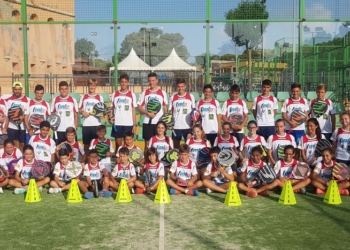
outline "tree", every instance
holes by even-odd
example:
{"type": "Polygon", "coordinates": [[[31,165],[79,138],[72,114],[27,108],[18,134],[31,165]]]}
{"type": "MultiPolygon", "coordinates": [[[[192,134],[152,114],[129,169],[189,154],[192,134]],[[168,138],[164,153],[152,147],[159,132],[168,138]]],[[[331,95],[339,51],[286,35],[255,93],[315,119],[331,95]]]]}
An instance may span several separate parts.
{"type": "Polygon", "coordinates": [[[78,39],[75,43],[75,58],[82,58],[89,61],[89,59],[96,58],[100,55],[99,54],[95,47],[95,44],[85,38],[80,38],[82,39],[78,39]]]}
{"type": "Polygon", "coordinates": [[[137,55],[143,60],[150,65],[155,66],[165,59],[170,54],[172,49],[175,48],[176,52],[182,59],[186,61],[189,55],[187,48],[183,43],[184,37],[179,33],[163,33],[163,31],[158,29],[148,29],[145,31],[141,29],[139,32],[134,32],[126,36],[121,45],[118,58],[119,62],[127,56],[133,47],[137,55]],[[151,51],[149,50],[149,41],[151,45],[151,51]],[[149,52],[151,52],[151,57],[150,58],[149,52]]]}
{"type": "Polygon", "coordinates": [[[268,19],[269,14],[267,12],[265,4],[266,0],[256,0],[252,1],[244,0],[238,4],[237,8],[228,11],[225,16],[226,20],[242,20],[241,23],[226,23],[224,30],[225,32],[239,47],[244,46],[248,53],[248,87],[249,91],[252,91],[252,75],[251,50],[257,48],[257,46],[261,43],[262,35],[265,31],[268,24],[267,22],[244,22],[243,20],[255,20],[259,19],[261,20],[268,19]]]}

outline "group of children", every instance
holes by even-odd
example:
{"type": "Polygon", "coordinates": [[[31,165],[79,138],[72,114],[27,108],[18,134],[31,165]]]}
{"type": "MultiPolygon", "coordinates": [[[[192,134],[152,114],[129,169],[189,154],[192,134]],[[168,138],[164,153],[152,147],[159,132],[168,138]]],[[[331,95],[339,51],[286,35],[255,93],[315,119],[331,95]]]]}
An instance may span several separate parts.
{"type": "MultiPolygon", "coordinates": [[[[108,198],[117,190],[121,179],[126,179],[130,191],[140,194],[156,191],[160,180],[164,179],[170,188],[170,194],[198,195],[198,188],[205,185],[207,194],[213,191],[226,193],[231,181],[239,182],[237,186],[249,196],[268,195],[270,189],[283,186],[286,180],[291,180],[294,192],[305,193],[305,187],[310,184],[314,186],[317,194],[324,194],[332,177],[332,168],[338,161],[350,165],[350,153],[347,148],[350,138],[350,115],[346,113],[340,115],[341,128],[335,129],[335,110],[331,101],[325,98],[327,87],[321,83],[317,89],[317,99],[310,102],[300,97],[301,85],[297,83],[291,84],[291,97],[285,100],[282,106],[282,119],[274,120],[279,106],[276,98],[270,94],[272,84],[269,79],[262,82],[262,94],[256,97],[251,108],[255,119],[248,121],[248,107],[246,102],[239,98],[241,88],[237,85],[231,85],[230,97],[221,107],[218,101],[212,98],[213,88],[210,84],[203,87],[203,99],[196,104],[193,95],[186,92],[186,83],[181,78],[176,84],[178,92],[171,97],[168,111],[167,95],[157,87],[158,79],[156,73],[151,73],[148,77],[150,88],[142,93],[137,103],[134,94],[128,88],[128,75],[120,76],[120,90],[113,95],[111,105],[114,110],[113,130],[112,135],[115,139],[115,151],[111,140],[106,138],[107,128],[101,124],[101,118],[89,115],[94,103],[103,101],[103,97],[96,93],[97,82],[90,79],[88,87],[89,93],[82,96],[79,105],[68,93],[68,85],[65,81],[59,84],[60,95],[53,100],[50,109],[48,104],[42,100],[43,89],[41,85],[35,86],[35,100],[28,100],[21,94],[22,85],[18,82],[13,83],[13,95],[4,100],[0,98],[0,110],[4,117],[0,138],[0,164],[7,170],[7,165],[11,160],[21,158],[16,165],[14,174],[0,183],[0,193],[9,185],[15,188],[14,193],[25,193],[29,182],[31,165],[37,160],[46,161],[53,169],[51,174],[36,180],[39,189],[46,184],[50,184],[49,193],[57,193],[68,190],[73,177],[68,177],[66,169],[74,161],[79,161],[82,165],[82,173],[74,177],[86,199],[92,198],[94,185],[92,181],[97,179],[101,188],[100,195],[108,198]],[[138,149],[133,140],[136,129],[136,107],[145,118],[143,124],[143,134],[145,141],[144,159],[139,162],[129,162],[129,152],[133,149],[138,149]],[[54,112],[62,118],[54,140],[50,136],[50,124],[46,121],[41,122],[39,130],[31,128],[27,118],[32,114],[40,111],[45,117],[54,112]],[[11,105],[20,105],[24,112],[23,129],[9,127],[7,112],[11,105]],[[221,150],[233,150],[239,153],[234,166],[223,168],[218,161],[218,156],[221,150]],[[293,179],[291,172],[299,163],[300,158],[312,168],[312,175],[303,179],[293,179]],[[276,173],[277,178],[267,185],[258,178],[259,171],[268,165],[276,173]],[[174,128],[171,136],[167,136],[167,124],[159,119],[162,113],[171,112],[174,118],[174,128]],[[324,149],[320,158],[315,157],[316,143],[322,139],[326,139],[332,142],[332,148],[324,149]],[[76,141],[78,112],[84,117],[82,130],[84,148],[76,141]],[[147,112],[147,102],[152,99],[157,99],[163,107],[158,113],[147,112]],[[313,113],[313,104],[317,101],[327,102],[327,110],[320,116],[313,113]],[[209,148],[210,163],[198,165],[198,154],[204,148],[209,148]],[[163,159],[165,154],[174,148],[179,149],[179,159],[171,163],[163,159]],[[304,112],[307,118],[305,123],[299,124],[293,120],[292,114],[296,109],[304,112]],[[95,148],[100,141],[109,145],[109,151],[102,159],[95,148]],[[243,117],[242,124],[230,124],[230,115],[239,113],[243,117]],[[201,123],[192,123],[190,113],[195,109],[200,113],[201,123]],[[63,146],[67,142],[73,150],[72,154],[63,146]],[[19,142],[19,148],[15,148],[15,140],[19,142]],[[249,133],[244,133],[244,125],[249,133]],[[112,160],[116,156],[115,167],[112,160]],[[186,142],[180,145],[181,139],[186,142]]],[[[349,195],[349,179],[337,182],[341,195],[349,195]]]]}

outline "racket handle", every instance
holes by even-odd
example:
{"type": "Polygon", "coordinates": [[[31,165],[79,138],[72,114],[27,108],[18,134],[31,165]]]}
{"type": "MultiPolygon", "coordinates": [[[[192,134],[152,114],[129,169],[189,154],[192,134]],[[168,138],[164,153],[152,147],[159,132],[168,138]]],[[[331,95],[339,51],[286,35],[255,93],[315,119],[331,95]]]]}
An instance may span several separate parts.
{"type": "Polygon", "coordinates": [[[177,136],[174,130],[172,130],[173,135],[176,137],[177,136]]]}
{"type": "Polygon", "coordinates": [[[54,131],[55,137],[58,141],[57,131],[54,131]]]}

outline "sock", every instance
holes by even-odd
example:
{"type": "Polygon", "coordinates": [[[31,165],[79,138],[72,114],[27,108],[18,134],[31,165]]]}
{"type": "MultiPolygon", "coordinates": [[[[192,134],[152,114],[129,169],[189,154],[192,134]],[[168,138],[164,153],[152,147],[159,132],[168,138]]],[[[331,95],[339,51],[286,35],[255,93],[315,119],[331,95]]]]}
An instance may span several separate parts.
{"type": "Polygon", "coordinates": [[[185,191],[185,194],[187,194],[189,190],[187,188],[185,191]]]}

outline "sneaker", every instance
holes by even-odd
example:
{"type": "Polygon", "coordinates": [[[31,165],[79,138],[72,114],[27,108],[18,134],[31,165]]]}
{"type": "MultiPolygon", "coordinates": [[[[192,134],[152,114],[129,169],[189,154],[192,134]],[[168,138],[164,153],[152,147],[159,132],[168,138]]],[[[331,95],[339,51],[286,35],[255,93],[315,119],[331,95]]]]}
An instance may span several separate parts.
{"type": "Polygon", "coordinates": [[[3,190],[1,186],[0,189],[0,194],[3,194],[3,190]]]}
{"type": "Polygon", "coordinates": [[[146,191],[142,188],[136,188],[136,194],[144,194],[145,192],[146,191]]]}
{"type": "Polygon", "coordinates": [[[339,194],[345,196],[349,196],[349,190],[345,189],[341,190],[339,190],[339,194]]]}
{"type": "Polygon", "coordinates": [[[49,193],[52,194],[61,192],[61,188],[51,188],[53,187],[49,188],[49,193]]]}
{"type": "Polygon", "coordinates": [[[41,192],[43,191],[43,188],[42,187],[38,187],[38,191],[41,192]]]}
{"type": "Polygon", "coordinates": [[[302,194],[300,193],[302,192],[301,189],[296,189],[298,190],[294,190],[294,193],[302,194]]]}
{"type": "Polygon", "coordinates": [[[302,194],[306,194],[307,192],[305,187],[304,187],[300,189],[301,193],[302,194]]]}
{"type": "Polygon", "coordinates": [[[246,194],[248,197],[254,198],[258,196],[258,193],[255,191],[247,191],[246,194]]]}
{"type": "Polygon", "coordinates": [[[269,196],[269,190],[266,190],[264,191],[258,194],[264,196],[269,196]]]}
{"type": "Polygon", "coordinates": [[[325,191],[322,190],[318,188],[316,188],[316,194],[320,195],[325,194],[325,191]]]}
{"type": "Polygon", "coordinates": [[[208,194],[212,193],[212,190],[208,188],[206,188],[206,193],[208,194]]]}
{"type": "Polygon", "coordinates": [[[132,194],[135,194],[135,192],[134,188],[131,188],[130,190],[132,194]]]}
{"type": "Polygon", "coordinates": [[[56,192],[55,190],[55,193],[59,193],[63,191],[62,190],[61,188],[55,188],[56,192]]]}
{"type": "Polygon", "coordinates": [[[27,190],[22,188],[15,188],[14,190],[14,194],[22,194],[26,193],[27,190]]]}
{"type": "Polygon", "coordinates": [[[108,198],[110,198],[112,196],[112,192],[107,190],[102,190],[103,196],[103,197],[108,198]]]}
{"type": "Polygon", "coordinates": [[[170,188],[170,192],[169,190],[170,195],[182,194],[181,193],[181,192],[173,188],[170,188]]]}
{"type": "Polygon", "coordinates": [[[85,198],[88,199],[92,199],[93,195],[93,193],[91,192],[86,192],[84,195],[85,198]]]}
{"type": "Polygon", "coordinates": [[[186,194],[186,195],[197,196],[198,196],[198,190],[194,189],[195,190],[188,190],[186,194]]]}

